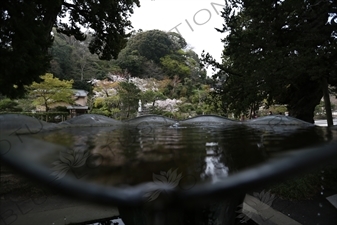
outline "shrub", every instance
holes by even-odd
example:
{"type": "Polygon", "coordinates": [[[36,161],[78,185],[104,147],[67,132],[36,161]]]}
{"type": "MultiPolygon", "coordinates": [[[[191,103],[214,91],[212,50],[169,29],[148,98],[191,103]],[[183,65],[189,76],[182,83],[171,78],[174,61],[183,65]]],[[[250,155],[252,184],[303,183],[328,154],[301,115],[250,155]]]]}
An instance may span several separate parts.
{"type": "Polygon", "coordinates": [[[70,111],[66,108],[68,107],[62,106],[58,106],[52,109],[53,112],[68,112],[70,111]]]}
{"type": "Polygon", "coordinates": [[[0,100],[0,111],[7,112],[21,112],[22,110],[22,108],[18,107],[18,103],[17,102],[7,98],[5,99],[0,100]]]}

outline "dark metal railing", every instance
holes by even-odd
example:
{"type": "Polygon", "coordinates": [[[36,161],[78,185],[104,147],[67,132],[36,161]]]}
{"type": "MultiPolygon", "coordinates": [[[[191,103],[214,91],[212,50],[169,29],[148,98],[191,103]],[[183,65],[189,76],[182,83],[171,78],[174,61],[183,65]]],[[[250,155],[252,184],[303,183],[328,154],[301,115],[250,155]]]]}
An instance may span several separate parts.
{"type": "MultiPolygon", "coordinates": [[[[337,141],[323,145],[281,154],[275,159],[270,160],[258,166],[234,174],[214,184],[198,184],[188,191],[180,191],[169,185],[159,185],[152,182],[130,187],[116,188],[118,187],[108,187],[66,177],[58,180],[51,176],[48,168],[42,165],[33,163],[22,157],[15,151],[9,151],[1,156],[2,161],[16,169],[64,193],[101,203],[128,206],[135,206],[140,205],[146,201],[145,194],[157,190],[165,192],[173,198],[166,198],[166,200],[183,203],[189,201],[208,200],[231,196],[238,193],[245,193],[258,187],[284,179],[290,175],[296,174],[328,162],[336,162],[337,158],[337,141]]],[[[0,142],[0,152],[6,152],[3,150],[8,148],[8,143],[14,143],[14,139],[8,139],[8,142],[0,142]]],[[[21,137],[23,142],[30,143],[31,139],[27,137],[21,137]]]]}

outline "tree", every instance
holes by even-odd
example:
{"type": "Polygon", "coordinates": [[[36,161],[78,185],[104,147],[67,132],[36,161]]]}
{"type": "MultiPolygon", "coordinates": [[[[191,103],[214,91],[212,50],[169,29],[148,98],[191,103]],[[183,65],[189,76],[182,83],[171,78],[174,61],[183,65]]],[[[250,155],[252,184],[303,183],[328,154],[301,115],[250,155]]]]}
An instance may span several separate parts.
{"type": "Polygon", "coordinates": [[[337,85],[336,73],[337,65],[337,56],[336,27],[329,19],[329,13],[336,9],[336,4],[332,1],[321,1],[317,0],[301,1],[292,0],[278,1],[266,1],[230,0],[222,13],[224,21],[223,29],[217,29],[223,33],[228,32],[227,36],[223,39],[224,47],[222,62],[218,63],[208,54],[204,55],[204,61],[213,65],[220,70],[215,77],[217,82],[221,82],[220,86],[216,89],[216,93],[222,96],[227,108],[238,113],[244,112],[256,107],[263,100],[267,100],[267,105],[278,104],[286,104],[290,115],[309,122],[313,122],[313,114],[315,107],[319,103],[328,84],[334,87],[337,85]]]}
{"type": "Polygon", "coordinates": [[[167,55],[166,56],[161,58],[160,61],[164,71],[170,78],[173,78],[174,76],[178,76],[179,78],[183,80],[184,78],[189,76],[191,73],[191,68],[186,65],[185,60],[183,57],[184,52],[181,52],[179,53],[167,55]]]}
{"type": "Polygon", "coordinates": [[[154,61],[155,63],[159,63],[161,58],[170,53],[176,50],[174,44],[167,33],[163,31],[157,30],[151,30],[144,32],[140,32],[135,35],[130,42],[130,48],[133,50],[137,50],[141,56],[145,57],[146,59],[154,61]]]}
{"type": "Polygon", "coordinates": [[[5,99],[0,100],[0,111],[11,112],[18,112],[22,111],[22,108],[18,107],[19,103],[10,99],[7,98],[5,99]]]}
{"type": "Polygon", "coordinates": [[[73,42],[76,40],[73,36],[69,37],[56,31],[56,27],[52,31],[54,35],[54,40],[52,45],[49,51],[52,58],[51,62],[51,66],[48,72],[52,73],[55,77],[57,77],[61,79],[73,79],[74,77],[73,78],[74,65],[75,63],[72,56],[74,48],[72,46],[73,42]]]}
{"type": "Polygon", "coordinates": [[[132,28],[129,18],[133,11],[134,5],[140,6],[139,0],[130,0],[126,1],[118,0],[75,0],[71,1],[61,0],[57,1],[41,0],[20,1],[18,0],[0,0],[1,20],[0,41],[0,93],[12,97],[23,95],[24,91],[24,85],[28,85],[35,81],[41,81],[39,76],[47,71],[51,59],[48,50],[51,46],[53,42],[53,38],[51,34],[52,28],[56,27],[59,32],[69,36],[73,35],[78,40],[84,40],[85,36],[81,28],[89,28],[93,30],[93,38],[89,45],[90,52],[98,55],[100,59],[107,59],[116,58],[120,50],[126,46],[127,39],[131,34],[126,32],[132,28]],[[60,18],[64,18],[69,15],[69,22],[63,22],[60,18]]]}
{"type": "Polygon", "coordinates": [[[140,98],[140,90],[135,84],[127,82],[123,82],[119,83],[118,91],[119,97],[121,104],[121,111],[123,111],[126,113],[125,118],[129,118],[131,114],[136,112],[138,108],[138,102],[140,98]]]}
{"type": "Polygon", "coordinates": [[[73,45],[72,58],[73,63],[75,67],[73,73],[76,78],[77,81],[83,81],[84,79],[88,79],[93,78],[97,70],[97,63],[99,60],[97,56],[92,54],[88,51],[88,43],[90,42],[89,37],[91,36],[87,36],[87,40],[86,40],[82,42],[75,40],[73,45]]]}
{"type": "Polygon", "coordinates": [[[179,34],[175,32],[168,32],[167,34],[173,45],[172,48],[173,51],[177,51],[183,49],[185,49],[187,45],[187,43],[185,39],[179,34]]]}
{"type": "Polygon", "coordinates": [[[206,70],[201,66],[201,62],[197,53],[196,53],[191,49],[187,49],[185,52],[186,61],[185,59],[186,64],[190,69],[191,72],[190,77],[195,83],[201,84],[203,83],[204,85],[207,79],[208,79],[206,70]]]}
{"type": "Polygon", "coordinates": [[[171,32],[166,32],[158,30],[151,30],[147,31],[138,31],[128,40],[127,45],[120,53],[117,60],[118,65],[123,69],[127,69],[133,77],[164,79],[166,75],[172,79],[176,76],[184,82],[185,78],[189,78],[198,83],[203,82],[206,78],[206,71],[202,68],[197,54],[191,49],[186,48],[187,44],[184,38],[180,34],[171,32]]]}
{"type": "Polygon", "coordinates": [[[146,59],[142,56],[139,54],[138,50],[131,50],[131,49],[128,45],[126,48],[121,51],[118,57],[117,62],[118,66],[122,68],[122,69],[126,69],[132,76],[137,77],[141,77],[142,72],[143,74],[143,69],[144,69],[143,65],[146,61],[146,59]]]}
{"type": "Polygon", "coordinates": [[[69,37],[63,34],[57,32],[56,29],[53,29],[54,41],[52,46],[50,52],[53,58],[51,64],[50,72],[56,77],[67,80],[73,79],[74,81],[73,87],[77,89],[84,89],[90,92],[90,88],[87,84],[87,80],[94,78],[99,78],[103,79],[110,73],[118,73],[122,71],[117,65],[115,60],[99,60],[98,56],[90,53],[88,48],[89,44],[92,39],[91,34],[87,33],[87,39],[84,41],[80,41],[76,40],[74,36],[69,37]]]}
{"type": "Polygon", "coordinates": [[[142,73],[141,77],[146,78],[153,78],[159,80],[160,80],[164,79],[165,75],[165,74],[161,66],[157,64],[152,61],[147,60],[147,61],[144,62],[142,68],[142,73]]]}
{"type": "Polygon", "coordinates": [[[148,90],[144,92],[141,95],[142,104],[143,103],[151,103],[152,105],[152,110],[155,106],[156,99],[157,100],[164,100],[166,98],[163,94],[162,92],[156,91],[148,90]]]}
{"type": "Polygon", "coordinates": [[[50,108],[50,105],[59,102],[73,103],[72,97],[73,95],[72,87],[73,81],[63,81],[53,77],[53,75],[48,73],[40,77],[44,81],[39,83],[34,82],[26,88],[29,92],[29,95],[35,98],[32,104],[38,105],[44,105],[47,112],[50,108]]]}
{"type": "Polygon", "coordinates": [[[119,115],[120,113],[120,107],[121,103],[120,100],[119,95],[114,95],[114,96],[102,98],[96,98],[94,103],[93,108],[90,113],[101,114],[105,115],[106,116],[110,116],[116,119],[120,119],[119,115]]]}
{"type": "MultiPolygon", "coordinates": [[[[163,31],[157,30],[150,30],[145,32],[141,31],[136,33],[128,40],[127,45],[120,53],[118,56],[118,64],[122,69],[126,69],[132,74],[130,75],[140,77],[147,76],[148,78],[147,72],[151,72],[146,65],[150,64],[153,69],[155,64],[157,67],[161,67],[161,58],[162,58],[179,50],[186,46],[186,42],[182,36],[178,34],[169,32],[167,33],[163,31]]],[[[157,75],[162,72],[155,68],[155,75],[150,77],[158,76],[157,75]]]]}

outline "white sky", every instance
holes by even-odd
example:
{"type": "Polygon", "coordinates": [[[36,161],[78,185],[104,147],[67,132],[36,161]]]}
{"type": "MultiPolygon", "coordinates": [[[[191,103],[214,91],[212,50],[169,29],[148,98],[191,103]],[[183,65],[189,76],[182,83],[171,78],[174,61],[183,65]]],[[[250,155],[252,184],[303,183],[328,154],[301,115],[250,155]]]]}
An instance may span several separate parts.
{"type": "Polygon", "coordinates": [[[140,0],[141,7],[134,8],[134,13],[130,19],[135,30],[143,29],[143,31],[155,29],[166,31],[173,31],[177,32],[177,28],[186,41],[200,57],[202,50],[210,53],[214,58],[220,61],[221,54],[223,49],[223,45],[220,40],[224,38],[224,34],[216,31],[215,28],[221,28],[224,21],[220,13],[224,4],[224,0],[140,0]]]}

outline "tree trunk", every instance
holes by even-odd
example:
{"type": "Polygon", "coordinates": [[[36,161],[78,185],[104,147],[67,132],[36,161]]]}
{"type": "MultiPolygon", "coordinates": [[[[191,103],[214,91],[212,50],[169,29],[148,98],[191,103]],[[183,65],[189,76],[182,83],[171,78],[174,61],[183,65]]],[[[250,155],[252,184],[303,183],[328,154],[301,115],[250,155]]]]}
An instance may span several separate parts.
{"type": "Polygon", "coordinates": [[[328,87],[327,79],[325,78],[323,78],[322,81],[322,85],[324,101],[326,114],[327,119],[327,123],[328,127],[329,127],[333,126],[333,122],[331,106],[329,94],[328,87]]]}
{"type": "Polygon", "coordinates": [[[321,85],[316,82],[312,81],[311,81],[304,83],[295,90],[292,91],[288,93],[291,99],[290,100],[287,107],[289,112],[289,115],[296,118],[310,123],[314,123],[314,112],[315,108],[320,102],[323,95],[321,85]]]}
{"type": "Polygon", "coordinates": [[[45,105],[45,111],[48,112],[49,110],[49,108],[46,100],[45,105]]]}
{"type": "Polygon", "coordinates": [[[58,15],[62,8],[62,3],[64,0],[62,1],[55,1],[46,8],[46,12],[43,18],[43,23],[45,26],[45,32],[44,36],[46,41],[50,41],[50,45],[44,49],[47,53],[48,52],[48,48],[51,47],[52,43],[53,43],[51,33],[58,15]]]}

